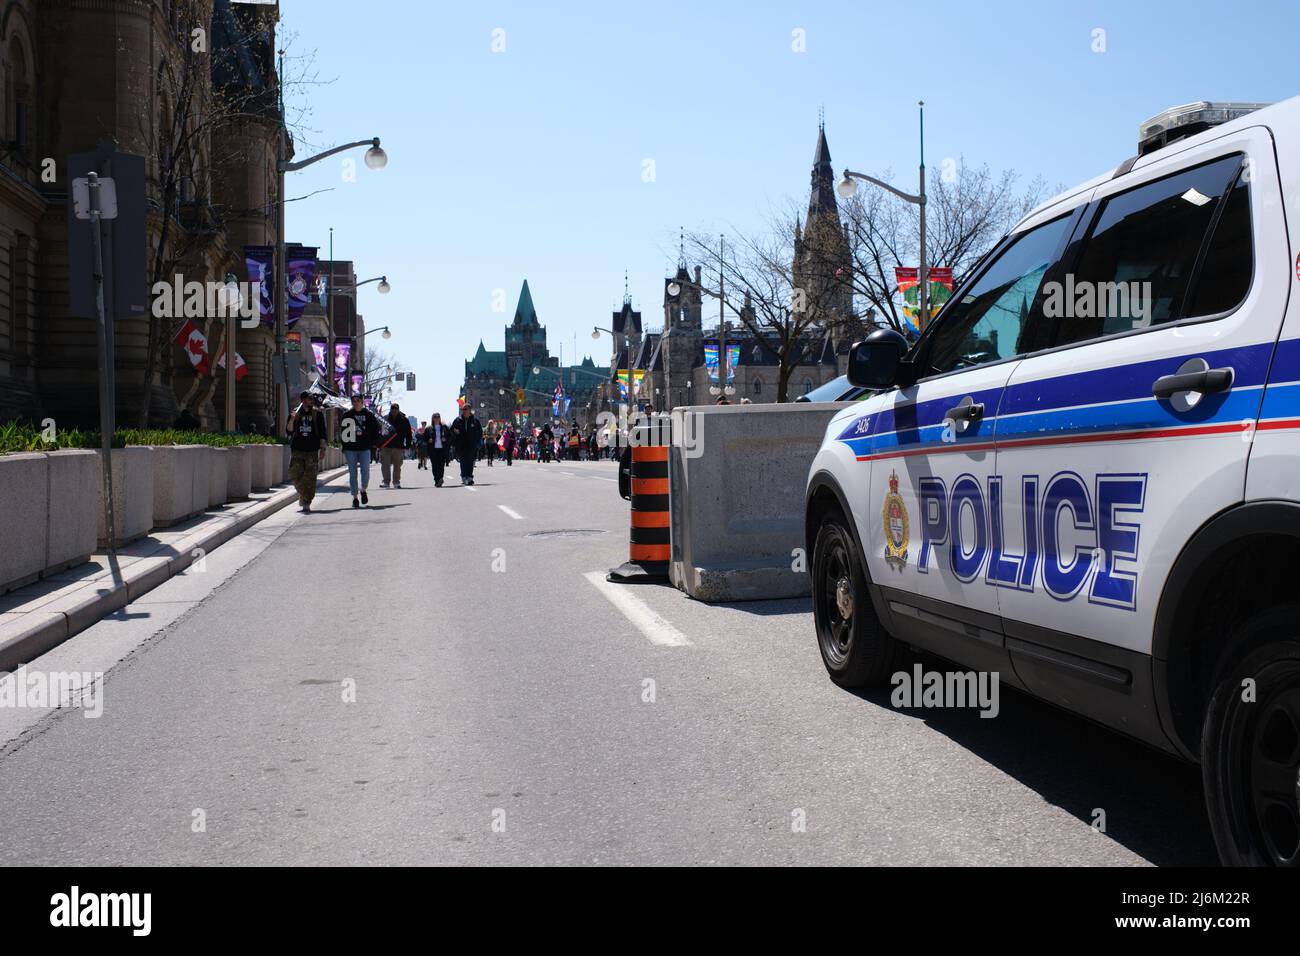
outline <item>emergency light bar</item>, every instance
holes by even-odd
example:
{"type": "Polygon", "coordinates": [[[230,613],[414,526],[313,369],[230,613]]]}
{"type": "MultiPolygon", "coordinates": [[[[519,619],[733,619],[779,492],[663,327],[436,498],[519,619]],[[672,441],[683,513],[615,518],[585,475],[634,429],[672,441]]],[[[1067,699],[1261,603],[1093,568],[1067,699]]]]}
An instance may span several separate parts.
{"type": "Polygon", "coordinates": [[[1198,101],[1194,103],[1170,108],[1140,124],[1138,154],[1143,155],[1163,147],[1168,144],[1230,121],[1272,104],[1264,103],[1198,101]]]}

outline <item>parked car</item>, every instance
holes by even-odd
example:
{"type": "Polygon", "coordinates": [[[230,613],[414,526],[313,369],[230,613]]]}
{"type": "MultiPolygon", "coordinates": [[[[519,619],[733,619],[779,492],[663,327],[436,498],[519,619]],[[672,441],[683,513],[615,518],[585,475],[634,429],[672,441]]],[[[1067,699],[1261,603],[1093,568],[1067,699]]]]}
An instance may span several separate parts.
{"type": "Polygon", "coordinates": [[[796,398],[795,402],[825,402],[856,401],[872,393],[870,389],[850,383],[847,375],[842,375],[796,398]]]}
{"type": "Polygon", "coordinates": [[[1033,210],[983,259],[913,346],[893,331],[877,331],[851,351],[849,381],[880,392],[834,416],[809,472],[805,515],[818,644],[831,680],[849,688],[889,679],[901,643],[925,649],[1201,766],[1209,817],[1220,856],[1226,864],[1300,864],[1300,340],[1300,157],[1300,97],[1265,108],[1203,103],[1170,111],[1148,124],[1137,157],[1033,210]]]}

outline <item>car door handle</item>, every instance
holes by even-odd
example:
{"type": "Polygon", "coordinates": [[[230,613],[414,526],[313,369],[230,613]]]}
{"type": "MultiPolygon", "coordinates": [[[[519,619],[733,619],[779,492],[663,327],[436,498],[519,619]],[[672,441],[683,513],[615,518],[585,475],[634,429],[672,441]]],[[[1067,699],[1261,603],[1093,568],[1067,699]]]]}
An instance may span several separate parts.
{"type": "Polygon", "coordinates": [[[1217,368],[1198,371],[1166,375],[1159,378],[1153,383],[1152,394],[1157,398],[1168,399],[1180,392],[1196,392],[1204,394],[1226,391],[1231,387],[1234,376],[1233,368],[1217,368]]]}
{"type": "Polygon", "coordinates": [[[972,422],[982,419],[984,410],[984,403],[972,403],[968,404],[960,404],[949,409],[945,414],[944,420],[972,422]]]}

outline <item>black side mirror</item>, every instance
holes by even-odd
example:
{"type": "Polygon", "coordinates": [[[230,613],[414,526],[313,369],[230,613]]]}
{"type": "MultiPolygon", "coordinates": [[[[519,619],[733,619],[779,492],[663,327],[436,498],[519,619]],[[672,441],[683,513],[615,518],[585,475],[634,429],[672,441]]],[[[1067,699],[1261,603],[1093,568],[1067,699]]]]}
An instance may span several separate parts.
{"type": "Polygon", "coordinates": [[[911,364],[905,357],[910,348],[906,338],[894,329],[877,329],[861,342],[855,344],[850,351],[847,375],[851,385],[873,389],[886,389],[896,387],[907,387],[915,382],[911,364]]]}

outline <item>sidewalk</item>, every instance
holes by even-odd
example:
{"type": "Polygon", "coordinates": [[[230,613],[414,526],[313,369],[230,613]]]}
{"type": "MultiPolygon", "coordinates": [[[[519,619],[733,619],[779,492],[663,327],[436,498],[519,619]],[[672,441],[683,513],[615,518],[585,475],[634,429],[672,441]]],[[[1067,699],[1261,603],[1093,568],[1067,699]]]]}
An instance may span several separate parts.
{"type": "MultiPolygon", "coordinates": [[[[289,485],[251,494],[248,500],[227,504],[165,529],[159,529],[112,554],[97,552],[85,563],[0,596],[0,672],[10,671],[50,650],[183,571],[227,541],[297,500],[296,491],[289,485]]],[[[346,467],[320,472],[319,484],[322,488],[328,480],[346,474],[346,467]]]]}

